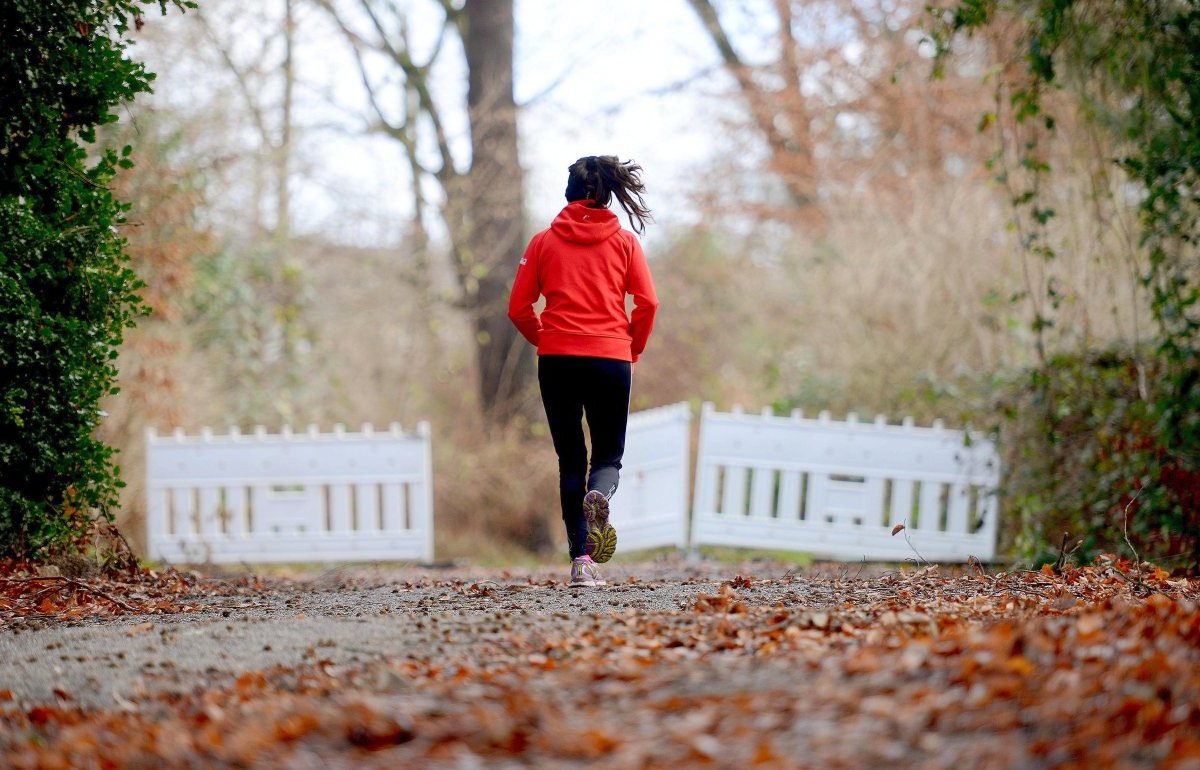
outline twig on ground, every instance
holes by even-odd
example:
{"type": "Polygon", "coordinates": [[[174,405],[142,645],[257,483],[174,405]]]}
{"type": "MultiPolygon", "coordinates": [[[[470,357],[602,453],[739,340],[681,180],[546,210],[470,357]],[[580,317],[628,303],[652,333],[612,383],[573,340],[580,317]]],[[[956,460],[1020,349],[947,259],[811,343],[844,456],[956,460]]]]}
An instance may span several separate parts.
{"type": "Polygon", "coordinates": [[[1126,543],[1135,556],[1135,569],[1138,582],[1141,583],[1140,556],[1137,551],[1133,546],[1128,535],[1128,516],[1130,508],[1140,495],[1142,488],[1139,488],[1124,508],[1123,521],[1123,534],[1126,543]]]}
{"type": "Polygon", "coordinates": [[[929,567],[930,562],[924,558],[914,546],[909,536],[907,527],[906,526],[902,529],[902,533],[907,544],[917,557],[919,563],[923,563],[929,567]]]}
{"type": "Polygon", "coordinates": [[[25,583],[58,581],[92,594],[100,598],[104,599],[129,612],[137,612],[136,608],[129,604],[116,598],[102,590],[77,579],[63,576],[32,576],[20,578],[0,578],[0,582],[11,583],[25,583]]]}
{"type": "Polygon", "coordinates": [[[1055,572],[1059,572],[1066,567],[1068,561],[1082,545],[1083,539],[1076,541],[1074,548],[1068,551],[1067,546],[1068,540],[1070,536],[1070,532],[1064,532],[1060,546],[1059,555],[1052,567],[1055,572]]]}
{"type": "Polygon", "coordinates": [[[133,573],[137,572],[137,558],[133,550],[125,536],[117,527],[110,524],[110,529],[111,533],[122,545],[124,549],[122,556],[124,560],[126,567],[125,571],[133,573]]]}
{"type": "Polygon", "coordinates": [[[1055,598],[1043,592],[1034,589],[1016,585],[1008,584],[1003,584],[996,586],[989,591],[989,595],[995,595],[1007,593],[1016,593],[1034,596],[1048,600],[1055,598]]]}

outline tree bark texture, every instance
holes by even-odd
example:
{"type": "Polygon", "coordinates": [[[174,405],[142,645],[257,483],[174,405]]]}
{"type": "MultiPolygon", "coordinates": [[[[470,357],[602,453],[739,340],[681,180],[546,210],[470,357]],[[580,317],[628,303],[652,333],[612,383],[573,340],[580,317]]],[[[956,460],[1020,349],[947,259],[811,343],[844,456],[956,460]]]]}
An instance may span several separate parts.
{"type": "Polygon", "coordinates": [[[480,402],[487,418],[502,424],[522,412],[533,380],[532,350],[506,317],[508,294],[525,245],[523,173],[518,154],[517,110],[513,90],[513,55],[514,33],[513,0],[468,0],[464,8],[462,36],[469,72],[468,95],[472,156],[471,165],[450,213],[460,220],[452,224],[452,230],[461,227],[455,244],[461,276],[476,333],[480,402]]]}

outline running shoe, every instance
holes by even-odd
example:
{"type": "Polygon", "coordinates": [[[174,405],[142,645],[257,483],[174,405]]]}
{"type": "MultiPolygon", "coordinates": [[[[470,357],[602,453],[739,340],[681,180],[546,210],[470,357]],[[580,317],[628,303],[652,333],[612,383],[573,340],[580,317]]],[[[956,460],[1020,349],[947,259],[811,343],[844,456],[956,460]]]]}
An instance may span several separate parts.
{"type": "Polygon", "coordinates": [[[609,505],[608,500],[603,493],[593,489],[586,494],[583,503],[583,509],[588,533],[586,549],[589,556],[597,563],[604,563],[611,559],[615,551],[617,543],[617,533],[609,522],[609,505]]]}
{"type": "Polygon", "coordinates": [[[606,585],[606,581],[600,579],[599,568],[590,556],[585,555],[574,559],[571,568],[571,586],[599,586],[606,585]]]}

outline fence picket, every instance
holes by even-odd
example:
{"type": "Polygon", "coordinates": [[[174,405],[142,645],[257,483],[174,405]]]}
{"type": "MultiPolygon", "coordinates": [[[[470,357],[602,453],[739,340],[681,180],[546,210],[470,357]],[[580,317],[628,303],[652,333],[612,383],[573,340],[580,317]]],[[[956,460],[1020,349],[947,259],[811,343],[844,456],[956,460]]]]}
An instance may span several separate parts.
{"type": "Polygon", "coordinates": [[[791,470],[783,470],[780,474],[780,484],[777,516],[780,520],[789,521],[798,520],[800,512],[801,472],[791,470]]]}
{"type": "Polygon", "coordinates": [[[351,500],[352,488],[349,484],[341,483],[334,483],[327,486],[330,511],[330,531],[339,534],[345,534],[352,531],[351,520],[351,511],[352,505],[351,500]]]}
{"type": "Polygon", "coordinates": [[[751,473],[752,479],[750,497],[750,515],[759,518],[773,518],[775,514],[775,496],[776,470],[754,469],[751,473]]]}
{"type": "Polygon", "coordinates": [[[948,505],[947,531],[954,532],[969,532],[968,514],[970,499],[970,489],[967,485],[957,482],[950,485],[948,505]]]}
{"type": "Polygon", "coordinates": [[[912,517],[915,481],[908,479],[892,480],[892,498],[887,525],[889,530],[899,523],[907,526],[912,517]]]}

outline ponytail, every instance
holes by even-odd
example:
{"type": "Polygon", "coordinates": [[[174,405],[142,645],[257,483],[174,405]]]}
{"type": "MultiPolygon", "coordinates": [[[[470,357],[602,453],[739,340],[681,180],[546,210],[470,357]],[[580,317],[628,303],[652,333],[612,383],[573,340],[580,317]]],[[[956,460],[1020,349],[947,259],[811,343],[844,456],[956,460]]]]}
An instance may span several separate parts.
{"type": "Polygon", "coordinates": [[[587,156],[578,160],[570,166],[566,195],[568,201],[589,200],[597,207],[608,207],[614,194],[626,213],[632,228],[639,233],[644,233],[646,225],[652,218],[643,198],[645,187],[641,180],[642,167],[632,161],[621,162],[616,156],[587,156]]]}

